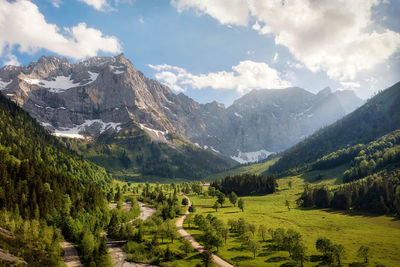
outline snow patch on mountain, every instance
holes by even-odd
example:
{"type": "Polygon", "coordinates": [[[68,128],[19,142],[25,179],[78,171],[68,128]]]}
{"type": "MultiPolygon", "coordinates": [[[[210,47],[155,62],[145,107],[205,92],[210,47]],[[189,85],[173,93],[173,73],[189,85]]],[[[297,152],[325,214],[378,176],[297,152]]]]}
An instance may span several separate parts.
{"type": "Polygon", "coordinates": [[[238,112],[234,112],[234,114],[236,117],[243,118],[243,116],[242,115],[237,113],[238,112]]]}
{"type": "Polygon", "coordinates": [[[67,76],[68,77],[62,76],[58,76],[49,81],[47,80],[43,80],[27,78],[27,77],[23,78],[23,80],[29,84],[33,85],[37,85],[41,87],[48,88],[50,92],[57,93],[61,93],[69,89],[74,88],[80,86],[85,86],[93,82],[97,79],[99,74],[94,72],[88,71],[90,77],[89,78],[87,82],[83,84],[77,83],[76,83],[71,79],[71,75],[67,76]]]}
{"type": "Polygon", "coordinates": [[[241,164],[245,164],[259,161],[265,159],[272,154],[276,153],[274,152],[270,152],[263,149],[264,150],[261,150],[253,152],[241,152],[240,150],[237,156],[231,156],[232,159],[240,163],[241,164]]]}
{"type": "Polygon", "coordinates": [[[3,81],[0,77],[0,90],[2,90],[6,88],[12,81],[11,79],[9,82],[7,82],[3,81]]]}
{"type": "Polygon", "coordinates": [[[53,128],[53,126],[49,123],[43,122],[40,123],[43,127],[48,128],[53,128]]]}
{"type": "Polygon", "coordinates": [[[218,153],[219,153],[221,152],[215,149],[215,148],[211,146],[210,148],[213,152],[218,153]]]}
{"type": "Polygon", "coordinates": [[[123,66],[116,66],[112,65],[110,66],[112,71],[114,72],[112,73],[119,75],[117,74],[121,74],[125,72],[125,66],[121,65],[123,66]]]}
{"type": "Polygon", "coordinates": [[[156,137],[160,138],[164,138],[165,135],[168,134],[168,131],[163,131],[157,130],[144,126],[144,124],[139,124],[141,129],[144,130],[145,130],[150,134],[154,133],[156,137]]]}
{"type": "Polygon", "coordinates": [[[84,133],[86,129],[90,127],[99,127],[100,129],[100,134],[109,129],[112,129],[118,132],[121,130],[121,126],[120,128],[121,123],[109,122],[103,122],[102,120],[96,119],[94,120],[85,120],[84,124],[78,125],[77,125],[71,128],[67,128],[61,127],[59,129],[55,129],[54,134],[55,136],[64,137],[83,139],[91,139],[81,134],[83,131],[84,133]]]}

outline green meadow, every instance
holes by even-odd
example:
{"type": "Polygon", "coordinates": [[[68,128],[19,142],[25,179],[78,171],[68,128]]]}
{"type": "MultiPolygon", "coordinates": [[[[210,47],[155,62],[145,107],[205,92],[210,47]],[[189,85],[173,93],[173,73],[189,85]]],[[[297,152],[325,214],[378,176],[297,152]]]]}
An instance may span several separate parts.
{"type": "MultiPolygon", "coordinates": [[[[248,222],[258,226],[263,224],[270,228],[291,228],[301,233],[304,243],[307,247],[308,261],[305,262],[305,266],[316,266],[321,263],[321,254],[315,249],[315,242],[320,237],[327,237],[335,243],[345,245],[345,254],[344,265],[357,262],[361,263],[363,259],[357,258],[357,250],[363,245],[370,247],[372,254],[369,265],[383,264],[385,266],[400,266],[400,221],[394,217],[386,216],[376,216],[371,214],[351,212],[345,212],[326,209],[306,209],[297,207],[295,202],[303,191],[305,180],[311,182],[317,177],[316,173],[309,173],[303,177],[298,176],[283,178],[278,180],[279,189],[277,193],[261,196],[243,197],[245,204],[244,212],[230,204],[227,198],[223,207],[216,212],[212,207],[217,198],[199,196],[192,194],[188,195],[196,207],[196,214],[201,214],[205,216],[210,213],[226,222],[230,219],[244,218],[248,222]],[[287,199],[290,204],[290,211],[285,204],[287,199]],[[292,180],[292,188],[287,184],[292,180]]],[[[269,239],[264,242],[257,236],[261,245],[261,249],[254,260],[252,252],[243,248],[239,239],[231,233],[225,246],[219,249],[218,255],[236,266],[278,266],[290,263],[289,253],[285,251],[275,251],[269,239]]],[[[332,177],[313,184],[324,184],[332,187],[340,181],[339,175],[344,167],[343,166],[336,169],[322,173],[324,178],[332,177]]],[[[185,227],[197,240],[202,232],[194,228],[188,229],[185,223],[185,227]]],[[[271,238],[269,234],[267,239],[271,238]]]]}
{"type": "Polygon", "coordinates": [[[260,175],[266,171],[267,171],[269,167],[273,165],[279,159],[278,157],[273,159],[265,161],[266,162],[257,163],[249,165],[241,166],[216,174],[211,175],[206,178],[207,181],[213,181],[217,179],[221,179],[227,176],[237,175],[239,174],[250,173],[260,175]]]}

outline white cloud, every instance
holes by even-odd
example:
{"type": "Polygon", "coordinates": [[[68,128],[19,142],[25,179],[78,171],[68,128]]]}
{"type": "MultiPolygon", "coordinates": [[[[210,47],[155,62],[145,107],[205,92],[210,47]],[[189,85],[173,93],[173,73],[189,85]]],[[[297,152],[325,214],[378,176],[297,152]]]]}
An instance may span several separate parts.
{"type": "Polygon", "coordinates": [[[59,8],[62,3],[62,0],[49,0],[54,7],[59,8]]]}
{"type": "Polygon", "coordinates": [[[121,4],[131,4],[131,5],[136,1],[134,0],[115,0],[115,5],[119,6],[117,5],[121,4]]]}
{"type": "Polygon", "coordinates": [[[341,85],[345,88],[358,88],[360,87],[360,83],[356,82],[350,82],[346,81],[348,82],[341,82],[341,85]]]}
{"type": "Polygon", "coordinates": [[[210,88],[218,90],[235,90],[241,94],[243,94],[253,89],[270,88],[278,89],[279,88],[285,88],[291,86],[290,82],[283,79],[278,71],[270,67],[265,63],[246,60],[247,61],[242,61],[237,65],[232,67],[232,71],[222,71],[209,73],[205,74],[195,75],[186,71],[185,69],[169,65],[147,65],[151,68],[157,71],[155,77],[162,82],[176,91],[180,92],[184,91],[188,86],[193,89],[199,89],[210,88]]]}
{"type": "Polygon", "coordinates": [[[171,4],[177,8],[179,12],[192,8],[200,14],[207,14],[218,20],[222,24],[230,24],[242,26],[248,25],[251,17],[257,21],[252,28],[262,34],[273,34],[275,38],[275,43],[286,46],[296,59],[301,62],[309,69],[314,72],[323,70],[331,78],[338,80],[354,80],[359,72],[372,69],[377,65],[384,62],[400,48],[400,34],[388,29],[378,32],[374,31],[374,23],[371,16],[371,10],[383,1],[377,0],[323,0],[319,1],[309,0],[284,1],[280,0],[261,1],[257,0],[239,0],[235,1],[225,0],[216,1],[184,0],[171,0],[171,4]]]}
{"type": "Polygon", "coordinates": [[[102,11],[104,11],[112,9],[110,5],[107,1],[108,0],[77,0],[84,3],[85,3],[90,6],[91,6],[97,10],[102,11]]]}
{"type": "Polygon", "coordinates": [[[13,55],[11,51],[13,49],[9,46],[5,46],[4,49],[0,50],[1,54],[0,53],[0,58],[3,58],[3,65],[7,65],[18,66],[22,64],[18,61],[18,58],[14,55],[13,55]]]}
{"type": "Polygon", "coordinates": [[[32,53],[40,49],[46,49],[60,55],[78,59],[90,56],[95,56],[101,51],[111,53],[118,53],[122,50],[120,44],[117,38],[112,36],[104,36],[102,32],[96,29],[88,27],[85,23],[81,23],[71,28],[64,28],[64,35],[56,25],[47,23],[44,16],[39,10],[37,6],[31,2],[26,0],[18,0],[14,2],[9,2],[5,0],[0,0],[0,54],[8,47],[18,46],[20,53],[32,53]]]}
{"type": "Polygon", "coordinates": [[[304,65],[300,64],[302,63],[297,63],[289,61],[288,60],[287,65],[291,68],[301,69],[304,68],[304,65]]]}
{"type": "MultiPolygon", "coordinates": [[[[131,4],[131,5],[136,1],[134,0],[114,0],[114,5],[111,4],[112,1],[108,0],[79,0],[77,1],[82,2],[90,6],[99,11],[107,12],[108,11],[117,11],[117,7],[121,4],[131,4]]],[[[60,0],[53,0],[56,1],[62,1],[60,0]]]]}
{"type": "Polygon", "coordinates": [[[230,25],[228,24],[239,25],[247,25],[249,17],[249,12],[248,7],[246,1],[242,0],[171,0],[171,4],[180,12],[184,11],[184,10],[195,7],[195,9],[198,15],[207,14],[218,20],[221,24],[230,25]]]}
{"type": "Polygon", "coordinates": [[[15,55],[11,54],[7,56],[5,61],[2,63],[5,65],[20,66],[21,64],[18,60],[18,59],[15,55]]]}
{"type": "Polygon", "coordinates": [[[277,53],[275,53],[273,59],[273,63],[277,63],[279,60],[279,54],[277,53]]]}
{"type": "Polygon", "coordinates": [[[139,19],[139,23],[142,24],[144,23],[144,18],[141,16],[139,19]]]}

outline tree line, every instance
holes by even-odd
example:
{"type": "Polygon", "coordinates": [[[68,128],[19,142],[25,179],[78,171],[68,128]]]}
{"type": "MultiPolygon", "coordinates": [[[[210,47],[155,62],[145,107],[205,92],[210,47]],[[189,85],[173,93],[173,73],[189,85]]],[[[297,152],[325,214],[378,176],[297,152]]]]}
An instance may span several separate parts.
{"type": "Polygon", "coordinates": [[[363,179],[342,185],[336,188],[330,189],[326,187],[314,187],[306,186],[301,196],[297,201],[298,205],[305,207],[330,208],[346,210],[354,209],[355,210],[361,210],[379,214],[393,213],[400,217],[400,168],[395,169],[390,171],[386,170],[380,172],[369,176],[363,179]]]}
{"type": "Polygon", "coordinates": [[[213,182],[209,185],[215,188],[221,192],[225,194],[229,194],[233,192],[240,196],[247,195],[258,195],[274,193],[278,186],[275,175],[270,175],[266,177],[262,175],[249,174],[249,173],[232,176],[228,176],[222,179],[213,182]]]}

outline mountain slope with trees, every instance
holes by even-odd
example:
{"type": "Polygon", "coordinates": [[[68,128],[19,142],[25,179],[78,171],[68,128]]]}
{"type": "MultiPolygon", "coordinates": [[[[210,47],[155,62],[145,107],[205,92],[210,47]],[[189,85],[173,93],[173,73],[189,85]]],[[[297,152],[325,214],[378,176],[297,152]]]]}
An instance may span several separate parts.
{"type": "Polygon", "coordinates": [[[0,247],[4,250],[21,257],[31,266],[57,266],[61,260],[61,249],[58,242],[63,239],[57,228],[61,228],[64,236],[79,244],[79,249],[82,260],[85,264],[99,264],[103,261],[106,267],[109,258],[105,244],[101,239],[98,231],[107,226],[108,209],[103,188],[107,188],[111,179],[107,174],[104,169],[84,159],[68,149],[14,103],[0,95],[0,225],[2,234],[0,234],[0,247]]]}
{"type": "Polygon", "coordinates": [[[302,195],[297,202],[305,207],[331,208],[349,210],[349,209],[360,210],[381,214],[390,213],[400,216],[400,130],[397,130],[365,145],[359,144],[352,147],[334,152],[319,159],[310,166],[314,170],[321,170],[333,168],[346,162],[350,162],[349,168],[343,172],[343,180],[345,184],[330,188],[322,186],[310,187],[306,187],[302,195]]]}
{"type": "Polygon", "coordinates": [[[282,153],[282,157],[269,169],[269,172],[281,173],[290,169],[299,168],[311,163],[325,155],[345,147],[360,144],[365,144],[397,129],[400,127],[400,110],[399,106],[400,100],[400,82],[382,91],[372,98],[364,105],[342,119],[318,131],[293,147],[282,153]]]}
{"type": "Polygon", "coordinates": [[[234,161],[218,153],[196,147],[181,137],[171,134],[168,143],[158,142],[153,142],[148,134],[140,129],[131,124],[118,133],[108,132],[101,135],[95,140],[82,140],[63,138],[63,142],[69,147],[93,162],[103,167],[115,177],[122,180],[143,182],[151,180],[159,180],[174,179],[191,180],[200,179],[208,175],[226,170],[236,165],[234,161]]]}

